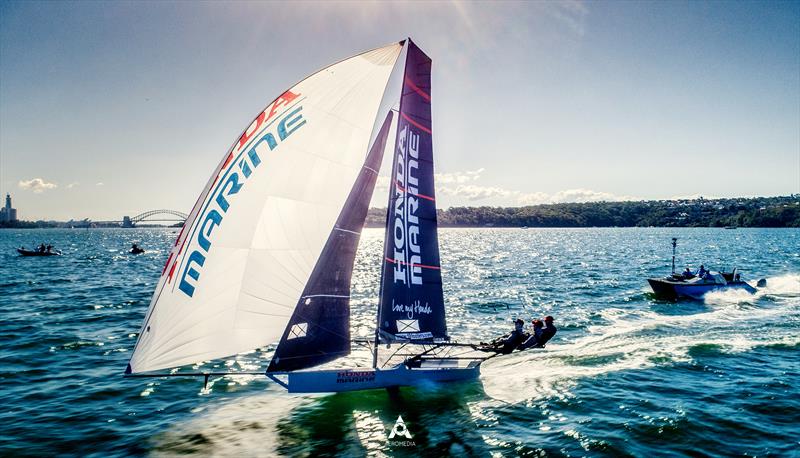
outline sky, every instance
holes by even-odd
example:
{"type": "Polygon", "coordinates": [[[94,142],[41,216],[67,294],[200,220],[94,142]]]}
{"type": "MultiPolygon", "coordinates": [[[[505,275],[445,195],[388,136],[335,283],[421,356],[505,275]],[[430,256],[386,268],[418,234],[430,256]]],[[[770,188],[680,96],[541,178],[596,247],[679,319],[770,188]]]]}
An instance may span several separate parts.
{"type": "MultiPolygon", "coordinates": [[[[432,98],[438,206],[513,206],[557,202],[786,195],[800,192],[800,2],[622,2],[253,2],[44,2],[0,1],[0,192],[11,194],[21,219],[77,219],[112,220],[163,207],[188,213],[214,168],[241,131],[266,104],[303,77],[342,58],[410,36],[434,60],[432,98]]],[[[385,188],[377,190],[373,205],[383,206],[385,188]]]]}

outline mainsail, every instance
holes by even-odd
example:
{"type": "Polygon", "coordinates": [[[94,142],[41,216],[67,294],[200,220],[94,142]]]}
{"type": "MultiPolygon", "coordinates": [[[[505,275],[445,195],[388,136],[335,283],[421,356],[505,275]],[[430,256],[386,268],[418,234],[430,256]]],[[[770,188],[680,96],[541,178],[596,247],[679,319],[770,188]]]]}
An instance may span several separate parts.
{"type": "Polygon", "coordinates": [[[387,116],[337,221],[330,234],[327,242],[279,343],[267,372],[296,370],[321,364],[333,360],[350,353],[350,285],[357,248],[380,167],[392,120],[392,111],[387,116]]]}
{"type": "Polygon", "coordinates": [[[385,88],[403,45],[396,43],[339,62],[308,77],[278,97],[261,112],[227,152],[198,199],[168,259],[144,321],[126,373],[140,373],[219,358],[265,346],[281,338],[322,253],[363,168],[375,119],[385,88]]]}
{"type": "Polygon", "coordinates": [[[388,203],[380,301],[378,313],[378,336],[383,342],[448,340],[446,327],[439,254],[434,184],[431,125],[431,59],[409,39],[400,106],[388,203]]]}

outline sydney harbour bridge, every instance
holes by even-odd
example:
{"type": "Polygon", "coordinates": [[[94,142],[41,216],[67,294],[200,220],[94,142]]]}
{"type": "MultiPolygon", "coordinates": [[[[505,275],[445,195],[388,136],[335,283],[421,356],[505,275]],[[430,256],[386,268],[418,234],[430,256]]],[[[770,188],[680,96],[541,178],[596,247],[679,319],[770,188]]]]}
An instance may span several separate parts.
{"type": "Polygon", "coordinates": [[[137,224],[160,223],[171,223],[176,224],[183,223],[188,218],[187,214],[178,211],[165,209],[157,209],[144,212],[132,217],[128,216],[124,216],[120,226],[127,228],[136,227],[137,224]]]}

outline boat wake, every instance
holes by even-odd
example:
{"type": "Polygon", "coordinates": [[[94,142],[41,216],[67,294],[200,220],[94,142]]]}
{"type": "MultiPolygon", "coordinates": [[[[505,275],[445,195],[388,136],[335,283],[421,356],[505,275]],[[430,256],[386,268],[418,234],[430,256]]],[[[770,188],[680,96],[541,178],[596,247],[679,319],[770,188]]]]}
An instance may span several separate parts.
{"type": "Polygon", "coordinates": [[[588,326],[582,335],[572,340],[562,334],[544,350],[515,353],[508,357],[491,360],[483,365],[482,380],[485,392],[494,399],[512,403],[543,398],[567,399],[572,396],[571,391],[580,380],[619,371],[644,369],[654,366],[693,362],[693,349],[711,346],[725,353],[743,352],[759,346],[780,345],[800,345],[800,336],[784,323],[800,319],[800,275],[793,274],[768,279],[768,286],[754,295],[740,296],[738,290],[715,293],[706,299],[707,308],[703,312],[683,315],[668,315],[650,310],[635,310],[616,308],[606,309],[602,315],[602,324],[588,326]],[[760,332],[749,334],[742,331],[756,326],[760,332]]]}
{"type": "Polygon", "coordinates": [[[761,300],[774,301],[789,300],[800,297],[800,274],[790,274],[781,276],[768,278],[766,287],[760,288],[753,295],[743,290],[735,289],[712,291],[704,296],[704,302],[709,305],[721,306],[733,304],[756,304],[761,300]]]}

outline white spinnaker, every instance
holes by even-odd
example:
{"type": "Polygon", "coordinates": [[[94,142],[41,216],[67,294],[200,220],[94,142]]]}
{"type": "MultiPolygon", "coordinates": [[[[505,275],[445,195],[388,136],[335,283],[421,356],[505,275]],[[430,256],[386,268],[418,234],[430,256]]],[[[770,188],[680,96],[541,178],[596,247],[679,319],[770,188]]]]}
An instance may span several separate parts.
{"type": "Polygon", "coordinates": [[[262,124],[255,121],[242,134],[250,141],[236,142],[215,171],[191,213],[169,259],[153,297],[127,370],[133,373],[153,371],[232,355],[270,344],[280,338],[366,156],[375,119],[388,80],[403,45],[393,44],[341,61],[306,78],[266,107],[262,124]],[[190,259],[193,253],[202,257],[202,265],[190,259]],[[260,164],[249,153],[254,148],[260,164]],[[236,184],[230,183],[236,173],[236,184]]]}

